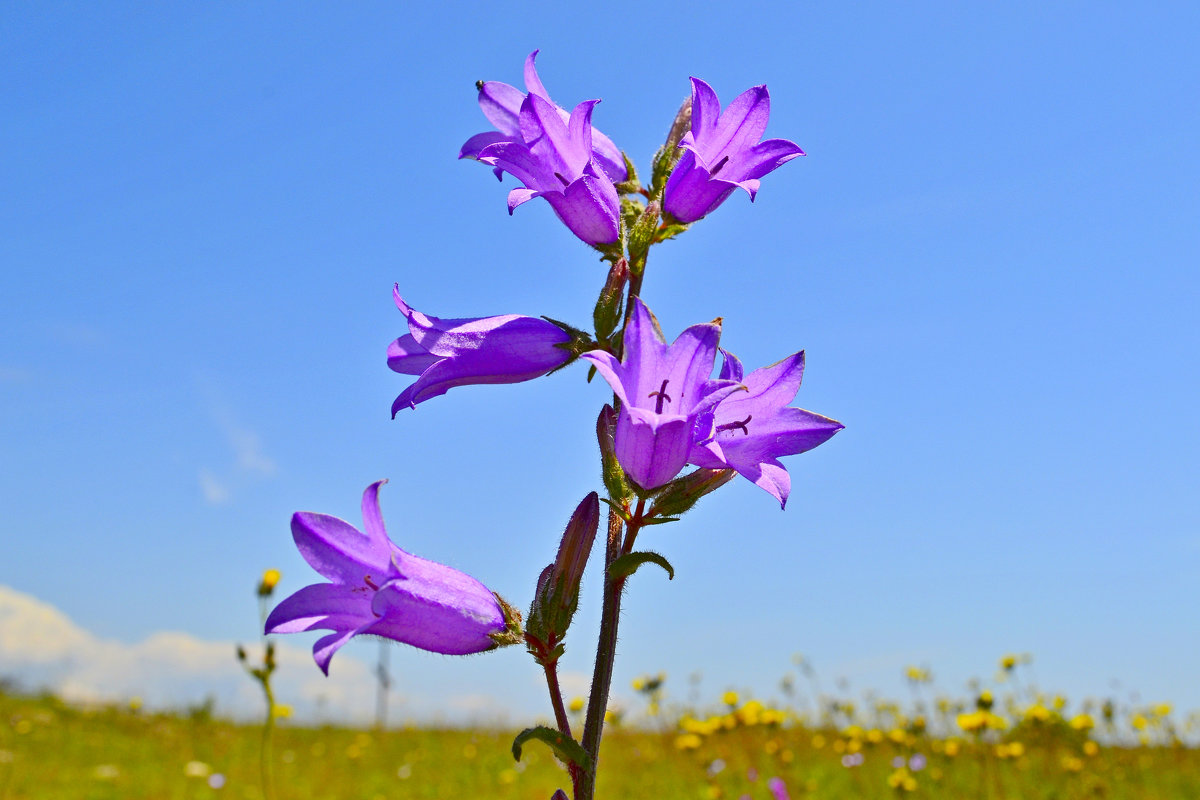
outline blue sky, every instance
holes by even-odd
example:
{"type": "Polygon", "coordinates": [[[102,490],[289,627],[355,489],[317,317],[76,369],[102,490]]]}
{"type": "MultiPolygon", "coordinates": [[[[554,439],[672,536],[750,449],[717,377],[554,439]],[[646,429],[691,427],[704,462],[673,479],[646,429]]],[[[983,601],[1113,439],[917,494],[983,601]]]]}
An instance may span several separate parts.
{"type": "MultiPolygon", "coordinates": [[[[477,78],[519,83],[524,55],[538,47],[541,76],[560,105],[601,97],[593,120],[645,170],[694,74],[710,82],[725,103],[752,84],[771,87],[771,135],[794,140],[809,153],[767,177],[754,205],[741,195],[651,256],[644,295],[669,334],[722,315],[725,345],[753,369],[805,348],[808,367],[796,404],[843,421],[847,429],[816,451],[787,460],[795,486],[787,511],[743,480],[719,492],[682,522],[644,535],[677,566],[676,581],[639,573],[627,597],[616,682],[663,669],[681,698],[687,673],[702,671],[707,694],[737,686],[769,694],[800,651],[826,676],[897,694],[904,664],[928,664],[951,693],[1009,651],[1034,653],[1041,685],[1080,698],[1118,690],[1197,709],[1200,432],[1196,419],[1200,240],[1197,9],[1193,4],[752,4],[703,9],[618,3],[582,24],[553,4],[427,6],[61,4],[10,7],[0,24],[0,291],[6,306],[0,321],[0,583],[53,605],[94,636],[131,644],[168,629],[215,641],[255,637],[254,581],[265,566],[281,568],[285,593],[315,579],[292,547],[286,520],[300,508],[357,520],[361,489],[387,476],[381,502],[393,539],[414,553],[456,565],[523,607],[572,507],[599,483],[591,424],[607,393],[578,367],[526,385],[461,388],[390,421],[388,407],[407,380],[385,368],[385,345],[405,330],[389,294],[396,282],[413,307],[447,317],[526,312],[586,324],[604,269],[540,201],[505,214],[505,191],[482,165],[454,160],[461,142],[488,127],[474,100],[477,78]]],[[[408,650],[392,655],[399,681],[413,692],[507,696],[521,713],[544,710],[532,661],[516,649],[461,661],[408,650]]],[[[590,573],[566,668],[588,672],[600,580],[590,573]]],[[[371,660],[373,644],[346,653],[371,660]]]]}

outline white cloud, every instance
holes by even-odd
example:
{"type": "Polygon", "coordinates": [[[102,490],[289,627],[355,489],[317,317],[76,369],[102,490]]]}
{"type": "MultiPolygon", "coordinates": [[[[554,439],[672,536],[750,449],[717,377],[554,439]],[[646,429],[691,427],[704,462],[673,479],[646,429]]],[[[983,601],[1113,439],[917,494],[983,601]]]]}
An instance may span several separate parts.
{"type": "Polygon", "coordinates": [[[212,378],[202,376],[198,379],[207,414],[228,447],[231,463],[218,471],[203,467],[200,471],[200,489],[206,502],[213,505],[226,503],[232,499],[235,489],[245,484],[248,480],[272,476],[277,472],[276,462],[266,454],[260,435],[239,422],[212,378]]]}
{"type": "MultiPolygon", "coordinates": [[[[137,696],[149,707],[181,708],[213,697],[218,713],[243,719],[263,713],[261,690],[235,659],[235,642],[206,641],[182,632],[159,632],[134,645],[101,639],[79,627],[57,609],[28,595],[0,585],[0,674],[30,688],[46,688],[75,703],[123,702],[137,696]]],[[[317,670],[308,649],[280,642],[275,643],[278,667],[273,683],[279,702],[292,705],[299,720],[371,721],[374,712],[375,682],[370,667],[346,653],[339,653],[328,679],[317,670]]],[[[261,645],[254,643],[246,648],[252,662],[261,658],[261,645]]]]}

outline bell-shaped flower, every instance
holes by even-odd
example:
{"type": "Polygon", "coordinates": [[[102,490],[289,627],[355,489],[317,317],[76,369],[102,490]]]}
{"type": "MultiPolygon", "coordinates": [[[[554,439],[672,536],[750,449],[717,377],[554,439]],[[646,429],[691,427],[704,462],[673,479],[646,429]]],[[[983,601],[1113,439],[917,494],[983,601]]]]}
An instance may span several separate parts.
{"type": "Polygon", "coordinates": [[[524,187],[511,190],[507,201],[510,215],[521,204],[538,197],[545,197],[559,217],[575,235],[590,245],[612,244],[620,237],[620,201],[613,182],[593,155],[591,115],[598,100],[586,101],[576,106],[565,122],[559,114],[557,107],[532,91],[521,104],[518,119],[522,140],[499,141],[481,149],[477,159],[508,172],[523,183],[524,187]]]}
{"type": "MultiPolygon", "coordinates": [[[[478,159],[480,152],[489,145],[504,141],[528,142],[521,136],[520,111],[527,94],[510,85],[494,81],[480,81],[478,99],[482,112],[497,129],[472,136],[460,149],[459,158],[478,159]]],[[[627,180],[627,172],[624,156],[610,138],[593,128],[591,142],[592,154],[613,183],[627,180]]],[[[527,58],[524,65],[524,81],[528,93],[537,95],[552,105],[564,123],[569,119],[569,112],[553,103],[536,71],[535,59],[538,54],[536,49],[527,58]]],[[[499,167],[495,169],[498,178],[502,176],[503,169],[499,167]]]]}
{"type": "Polygon", "coordinates": [[[684,331],[668,346],[650,311],[639,298],[635,298],[633,311],[624,333],[624,359],[619,361],[611,354],[603,351],[587,352],[581,356],[592,363],[609,384],[621,403],[615,434],[615,455],[626,474],[644,490],[652,490],[670,482],[687,463],[692,444],[692,433],[699,419],[727,396],[743,388],[738,381],[729,379],[711,380],[721,330],[718,322],[696,325],[684,331]]]}
{"type": "Polygon", "coordinates": [[[790,490],[790,476],[779,460],[780,456],[799,454],[822,444],[844,427],[841,423],[815,413],[788,406],[799,390],[804,368],[804,352],[796,353],[770,366],[759,369],[744,377],[742,364],[736,357],[722,350],[724,361],[719,377],[741,383],[748,390],[728,396],[700,421],[696,428],[697,438],[688,460],[693,464],[710,469],[731,468],[768,492],[785,506],[790,490]]]}
{"type": "Polygon", "coordinates": [[[401,409],[443,394],[450,388],[470,384],[516,383],[540,377],[570,361],[573,355],[561,346],[572,338],[564,329],[544,319],[515,315],[457,319],[442,319],[422,314],[404,303],[396,286],[393,293],[396,305],[408,320],[409,332],[392,342],[388,349],[388,365],[393,371],[420,377],[397,397],[392,406],[392,417],[401,409]]]}
{"type": "Polygon", "coordinates": [[[332,655],[352,637],[363,634],[380,636],[433,652],[454,655],[476,653],[509,643],[520,620],[498,597],[477,580],[453,568],[409,554],[389,541],[377,501],[382,480],[368,486],[362,497],[365,534],[341,519],[323,514],[300,512],[293,515],[291,525],[294,541],[304,559],[328,581],[304,587],[275,607],[266,621],[265,633],[272,634],[320,630],[333,631],[316,642],[313,649],[315,662],[327,675],[332,655]]]}
{"type": "Polygon", "coordinates": [[[672,171],[664,190],[663,209],[681,222],[691,223],[713,211],[737,188],[745,190],[753,201],[758,191],[761,178],[786,162],[804,153],[795,143],[781,139],[760,140],[766,128],[769,115],[769,94],[765,85],[751,88],[737,97],[722,114],[716,92],[704,81],[693,77],[691,129],[680,139],[679,146],[686,151],[672,171]]]}

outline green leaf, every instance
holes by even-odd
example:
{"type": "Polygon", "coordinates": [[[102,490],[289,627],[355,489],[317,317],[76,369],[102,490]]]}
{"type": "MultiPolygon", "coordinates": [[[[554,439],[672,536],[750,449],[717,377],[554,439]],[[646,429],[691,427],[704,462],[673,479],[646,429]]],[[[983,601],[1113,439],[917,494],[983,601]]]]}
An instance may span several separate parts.
{"type": "Polygon", "coordinates": [[[665,517],[655,517],[643,519],[642,524],[643,526],[663,524],[678,521],[679,521],[680,517],[673,517],[667,516],[665,517]]]}
{"type": "Polygon", "coordinates": [[[637,551],[620,556],[609,565],[609,575],[615,579],[629,577],[641,566],[646,563],[654,563],[667,571],[669,580],[673,580],[675,570],[663,555],[650,551],[637,551]]]}
{"type": "Polygon", "coordinates": [[[515,760],[520,761],[523,744],[531,739],[536,739],[548,745],[562,761],[576,765],[586,772],[591,772],[591,759],[579,743],[561,732],[545,726],[538,726],[522,730],[515,738],[512,745],[512,752],[515,760]]]}

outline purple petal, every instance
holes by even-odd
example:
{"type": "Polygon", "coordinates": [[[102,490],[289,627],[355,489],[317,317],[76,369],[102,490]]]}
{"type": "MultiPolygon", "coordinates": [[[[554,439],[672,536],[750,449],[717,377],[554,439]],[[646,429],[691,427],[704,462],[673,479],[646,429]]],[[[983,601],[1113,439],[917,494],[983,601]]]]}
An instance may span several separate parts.
{"type": "Polygon", "coordinates": [[[691,422],[687,417],[649,412],[643,409],[623,405],[618,420],[615,435],[615,448],[618,461],[633,480],[645,490],[651,490],[663,485],[675,477],[686,464],[691,445],[691,422]]]}
{"type": "Polygon", "coordinates": [[[783,139],[770,139],[756,144],[744,152],[732,169],[727,179],[740,181],[761,178],[788,161],[805,154],[803,150],[793,142],[783,139]]]}
{"type": "Polygon", "coordinates": [[[567,186],[562,193],[548,193],[544,195],[559,217],[575,235],[590,245],[610,244],[620,237],[619,202],[615,187],[607,177],[584,174],[567,186]]]}
{"type": "Polygon", "coordinates": [[[378,496],[379,488],[388,481],[384,479],[371,484],[364,491],[361,503],[361,511],[364,522],[364,528],[367,535],[371,540],[374,548],[377,552],[390,552],[391,545],[388,538],[380,508],[378,496]]]}
{"type": "Polygon", "coordinates": [[[610,180],[614,183],[624,181],[629,177],[622,152],[609,137],[593,127],[591,132],[593,157],[610,180]]]}
{"type": "Polygon", "coordinates": [[[536,49],[528,55],[524,63],[523,74],[525,85],[528,92],[534,94],[538,95],[548,101],[552,102],[536,71],[535,60],[540,50],[536,49]]]}
{"type": "Polygon", "coordinates": [[[721,204],[736,186],[727,181],[712,178],[707,170],[698,164],[693,150],[687,150],[671,173],[664,191],[663,208],[681,222],[691,223],[705,216],[721,204]]]}
{"type": "Polygon", "coordinates": [[[373,601],[372,611],[380,618],[364,632],[385,636],[430,651],[454,655],[461,655],[490,649],[495,646],[487,634],[503,631],[505,625],[504,616],[494,595],[482,584],[466,574],[447,566],[407,554],[399,567],[405,576],[381,586],[373,601]]]}
{"type": "Polygon", "coordinates": [[[439,357],[432,355],[419,345],[411,334],[405,334],[394,341],[388,346],[387,359],[388,365],[393,371],[404,374],[419,375],[439,360],[439,357]]]}
{"type": "Polygon", "coordinates": [[[485,116],[499,132],[506,134],[507,138],[512,138],[520,135],[519,116],[520,109],[525,96],[521,91],[507,84],[493,81],[483,82],[478,95],[479,104],[485,116]]]}
{"type": "Polygon", "coordinates": [[[723,113],[715,130],[708,136],[696,140],[707,160],[711,162],[724,155],[734,155],[749,148],[760,140],[766,129],[769,117],[770,104],[768,90],[764,84],[747,90],[738,96],[723,113]]]}
{"type": "Polygon", "coordinates": [[[379,549],[378,543],[346,522],[330,515],[308,512],[297,512],[292,516],[291,527],[294,540],[301,555],[319,574],[333,582],[356,586],[363,583],[365,575],[378,579],[385,574],[390,562],[390,553],[379,549]]]}
{"type": "Polygon", "coordinates": [[[626,391],[625,380],[627,373],[620,361],[610,353],[603,351],[592,351],[581,355],[581,358],[593,364],[601,376],[605,380],[620,399],[623,405],[630,405],[626,391]]]}
{"type": "Polygon", "coordinates": [[[723,360],[722,368],[719,374],[719,378],[727,380],[735,380],[740,382],[743,380],[744,372],[743,365],[737,357],[721,348],[720,350],[723,360]]]}
{"type": "Polygon", "coordinates": [[[560,115],[558,108],[538,95],[529,94],[522,105],[520,116],[521,134],[531,153],[545,164],[545,168],[552,173],[562,174],[566,180],[571,181],[590,155],[590,151],[578,149],[570,139],[567,124],[560,115]]]}
{"type": "Polygon", "coordinates": [[[700,79],[692,77],[692,116],[691,131],[694,138],[703,138],[716,129],[720,115],[720,103],[717,95],[710,85],[700,79]]]}
{"type": "Polygon", "coordinates": [[[590,100],[578,104],[570,115],[568,123],[568,130],[570,141],[583,155],[585,161],[591,159],[592,149],[592,129],[591,120],[595,105],[599,103],[599,100],[590,100]]]}
{"type": "Polygon", "coordinates": [[[544,193],[528,188],[515,188],[509,191],[507,198],[507,205],[509,214],[512,215],[516,208],[528,201],[544,195],[544,193]]]}
{"type": "Polygon", "coordinates": [[[371,610],[371,598],[375,592],[364,584],[354,588],[338,584],[320,583],[306,586],[282,601],[272,610],[265,623],[265,634],[293,633],[318,629],[336,630],[353,630],[376,619],[371,610]]]}
{"type": "Polygon", "coordinates": [[[372,623],[368,623],[359,629],[338,631],[321,638],[314,643],[313,650],[314,660],[322,671],[328,676],[330,661],[335,653],[354,636],[363,632],[372,623]]]}
{"type": "Polygon", "coordinates": [[[553,162],[537,156],[525,145],[518,142],[506,141],[490,145],[482,150],[478,156],[479,161],[502,169],[508,172],[531,189],[542,191],[554,189],[561,190],[564,185],[554,176],[555,168],[553,162]]]}
{"type": "Polygon", "coordinates": [[[712,372],[721,331],[720,325],[715,323],[693,325],[684,330],[670,346],[660,366],[661,377],[668,379],[679,395],[676,399],[679,405],[672,408],[682,413],[688,413],[698,402],[706,381],[712,372]]]}
{"type": "Polygon", "coordinates": [[[512,136],[496,131],[488,131],[473,136],[463,144],[458,155],[459,159],[467,158],[478,159],[479,153],[486,147],[501,142],[511,140],[512,136]]]}

